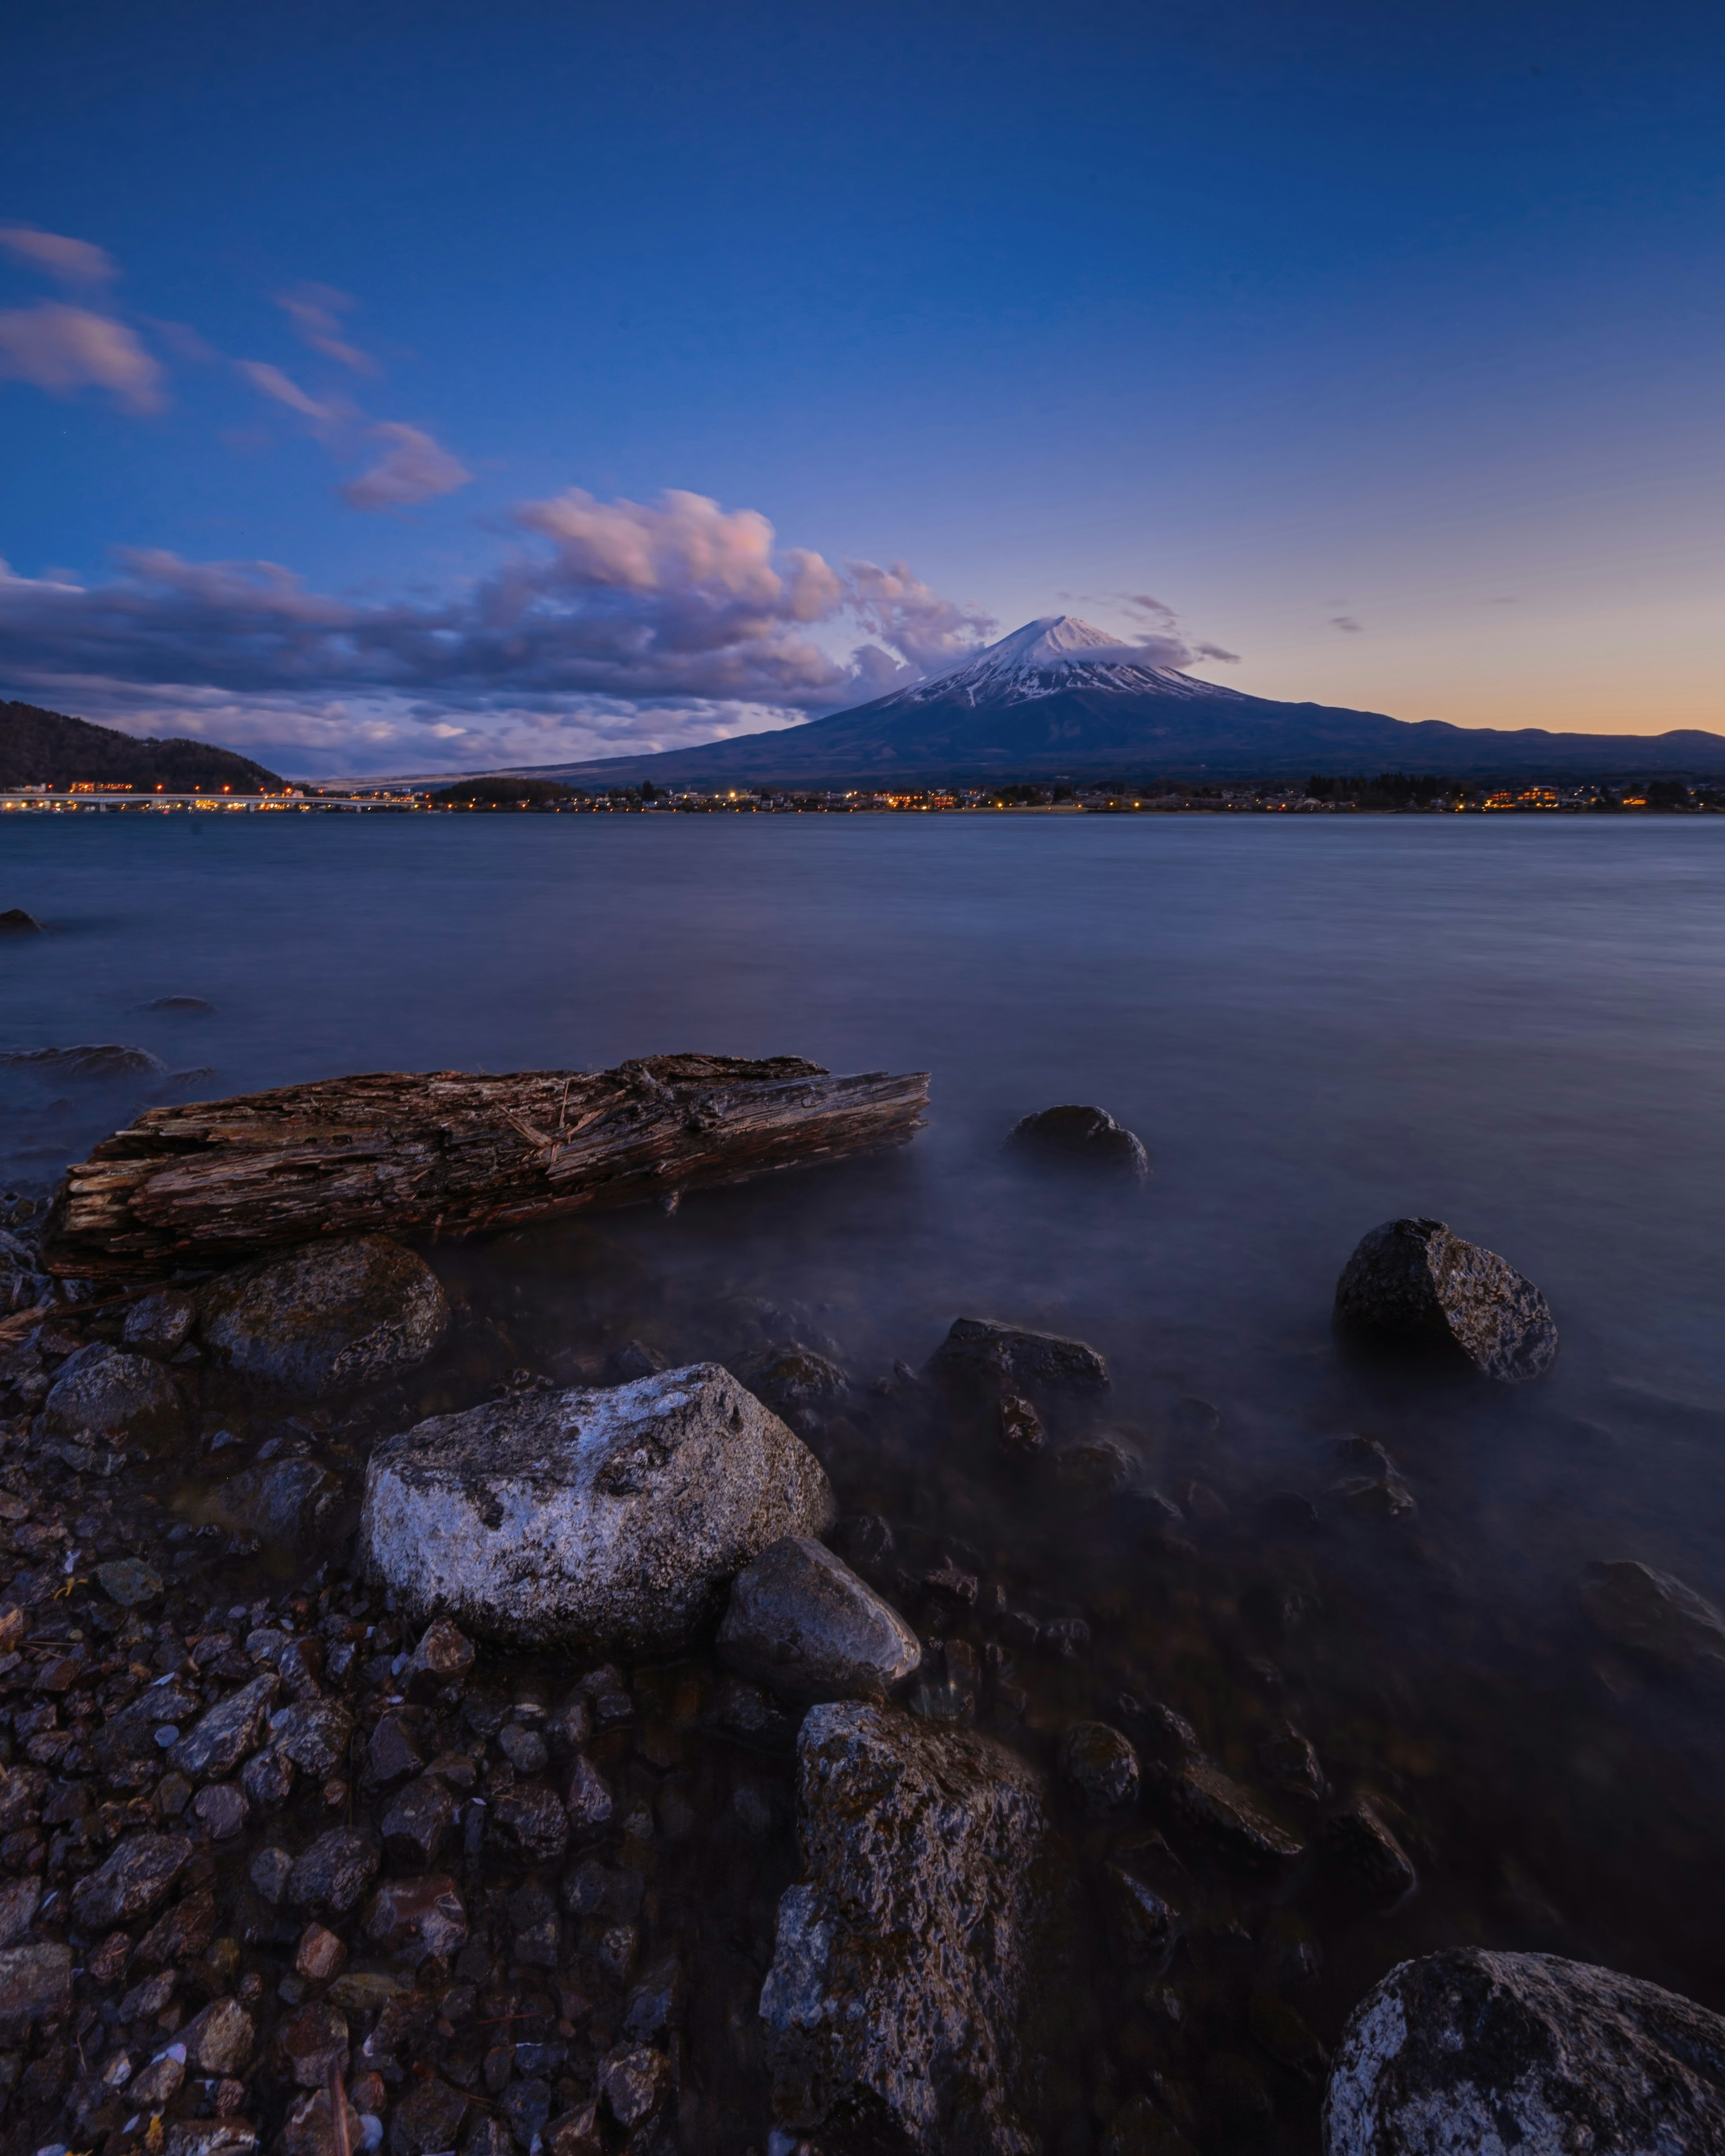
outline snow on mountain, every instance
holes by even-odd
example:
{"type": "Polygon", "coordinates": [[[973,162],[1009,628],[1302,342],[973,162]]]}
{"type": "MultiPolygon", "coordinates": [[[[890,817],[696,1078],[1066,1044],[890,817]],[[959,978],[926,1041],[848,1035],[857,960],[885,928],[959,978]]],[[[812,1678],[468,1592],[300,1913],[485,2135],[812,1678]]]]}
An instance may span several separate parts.
{"type": "Polygon", "coordinates": [[[880,712],[952,701],[976,706],[1019,703],[1086,687],[1113,693],[1232,700],[1239,692],[1148,662],[1144,651],[1072,616],[1060,615],[1031,621],[952,669],[876,702],[872,708],[880,712]]]}

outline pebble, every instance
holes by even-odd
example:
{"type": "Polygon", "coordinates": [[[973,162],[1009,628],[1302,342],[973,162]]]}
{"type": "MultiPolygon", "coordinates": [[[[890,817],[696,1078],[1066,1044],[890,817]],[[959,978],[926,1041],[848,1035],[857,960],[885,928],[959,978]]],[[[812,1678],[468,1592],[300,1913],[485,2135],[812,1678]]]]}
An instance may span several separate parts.
{"type": "Polygon", "coordinates": [[[1058,1753],[1059,1773],[1078,1797],[1088,1817],[1100,1819],[1136,1804],[1139,1793],[1140,1769],[1137,1755],[1128,1738],[1108,1724],[1094,1721],[1073,1723],[1062,1733],[1058,1753]]]}

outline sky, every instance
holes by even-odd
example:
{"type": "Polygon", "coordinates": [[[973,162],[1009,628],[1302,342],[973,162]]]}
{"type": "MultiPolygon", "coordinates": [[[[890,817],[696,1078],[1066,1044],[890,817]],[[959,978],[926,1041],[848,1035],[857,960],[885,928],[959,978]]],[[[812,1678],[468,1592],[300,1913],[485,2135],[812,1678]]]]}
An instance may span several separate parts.
{"type": "Polygon", "coordinates": [[[1265,4],[774,6],[458,4],[92,4],[12,14],[0,198],[0,693],[146,733],[196,734],[302,777],[470,770],[639,752],[800,721],[904,685],[1032,617],[1069,611],[1201,676],[1248,691],[1467,724],[1640,732],[1725,725],[1721,358],[1725,357],[1725,13],[1714,6],[1265,4]]]}

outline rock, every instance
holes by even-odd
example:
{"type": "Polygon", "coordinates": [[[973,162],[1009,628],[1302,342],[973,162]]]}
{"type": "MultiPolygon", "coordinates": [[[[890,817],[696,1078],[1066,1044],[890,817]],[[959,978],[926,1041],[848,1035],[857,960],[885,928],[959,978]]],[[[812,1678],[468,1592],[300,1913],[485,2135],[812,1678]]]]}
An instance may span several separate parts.
{"type": "Polygon", "coordinates": [[[1590,1566],[1582,1590],[1584,1601],[1597,1625],[1613,1640],[1675,1671],[1725,1676],[1725,1614],[1678,1578],[1636,1561],[1616,1560],[1590,1566]]]}
{"type": "Polygon", "coordinates": [[[14,1948],[0,1952],[0,2039],[20,2038],[38,2021],[69,2014],[72,2003],[73,1950],[64,1943],[49,1943],[14,1948]]]}
{"type": "Polygon", "coordinates": [[[145,1442],[175,1440],[184,1433],[184,1407],[172,1381],[157,1363],[96,1342],[77,1350],[62,1364],[44,1404],[44,1425],[49,1435],[71,1438],[86,1431],[100,1437],[145,1442]]]}
{"type": "Polygon", "coordinates": [[[297,1945],[294,1964],[296,1974],[311,1983],[326,1984],[339,1975],[347,1961],[347,1947],[337,1935],[315,1922],[306,1926],[297,1945]]]}
{"type": "Polygon", "coordinates": [[[206,2006],[183,2030],[180,2040],[185,2044],[187,2061],[193,2069],[213,2076],[223,2076],[240,2074],[249,2060],[255,2035],[254,2025],[243,2007],[233,1998],[222,1998],[206,2006]]]}
{"type": "Polygon", "coordinates": [[[1189,1758],[1159,1778],[1159,1787],[1181,1825],[1240,1868],[1251,1873],[1280,1869],[1303,1854],[1301,1842],[1265,1812],[1246,1790],[1205,1758],[1189,1758]]]}
{"type": "MultiPolygon", "coordinates": [[[[552,1862],[561,1856],[569,1836],[570,1818],[556,1791],[542,1783],[520,1785],[498,1798],[490,1810],[491,1829],[500,1835],[505,1845],[516,1848],[531,1862],[552,1862]]],[[[578,1762],[578,1770],[588,1765],[584,1759],[578,1762]]]]}
{"type": "Polygon", "coordinates": [[[466,1942],[469,1930],[465,1910],[454,1881],[445,1875],[431,1874],[386,1883],[375,1896],[366,1918],[367,1936],[386,1953],[408,1957],[416,1962],[430,1954],[452,1958],[466,1942]]]}
{"type": "Polygon", "coordinates": [[[317,1398],[381,1384],[413,1371],[436,1350],[449,1323],[449,1306],[434,1273],[418,1256],[382,1236],[363,1236],[321,1244],[226,1275],[204,1290],[200,1298],[201,1336],[207,1348],[244,1378],[292,1396],[317,1398]]]}
{"type": "Polygon", "coordinates": [[[1031,1401],[1016,1394],[1004,1395],[999,1404],[998,1435],[1001,1448],[1009,1455],[1021,1457],[1034,1454],[1042,1447],[1046,1435],[1045,1425],[1031,1401]]]}
{"type": "Polygon", "coordinates": [[[389,2128],[389,2156],[434,2156],[454,2148],[468,2107],[468,2097],[434,2075],[413,2082],[406,2096],[395,2109],[389,2128]]]}
{"type": "Polygon", "coordinates": [[[1314,1802],[1325,1794],[1326,1781],[1316,1752],[1309,1739],[1290,1724],[1285,1723],[1259,1747],[1259,1760],[1266,1779],[1275,1787],[1292,1796],[1314,1802]]]}
{"type": "Polygon", "coordinates": [[[879,2142],[920,2152],[984,2151],[1024,2156],[1040,2145],[1034,2117],[1043,2067],[1033,2046],[1049,2039],[1057,2020],[1072,1885],[1038,1778],[1020,1759],[980,1736],[927,1725],[886,1707],[849,1702],[813,1707],[798,1734],[798,1833],[804,1878],[781,1897],[775,1957],[760,1999],[777,2125],[792,2133],[820,2133],[829,2122],[872,2128],[879,2142]]]}
{"type": "Polygon", "coordinates": [[[425,1763],[408,1724],[398,1715],[387,1713],[379,1719],[369,1739],[367,1753],[369,1776],[373,1784],[382,1787],[421,1770],[425,1763]]]}
{"type": "Polygon", "coordinates": [[[212,1784],[199,1791],[193,1803],[194,1814],[214,1840],[229,1840],[242,1830],[250,1809],[243,1792],[230,1784],[212,1784]]]}
{"type": "Polygon", "coordinates": [[[441,1619],[427,1628],[415,1648],[406,1671],[404,1688],[409,1698],[423,1702],[434,1698],[440,1689],[463,1680],[475,1658],[474,1647],[455,1625],[441,1619]]]}
{"type": "Polygon", "coordinates": [[[197,1015],[213,1014],[215,1007],[205,998],[192,994],[172,994],[155,998],[138,1007],[142,1011],[168,1013],[182,1015],[197,1015]]]}
{"type": "Polygon", "coordinates": [[[437,1778],[428,1776],[408,1784],[392,1800],[379,1822],[385,1853],[391,1863],[408,1871],[430,1870],[442,1852],[454,1818],[455,1803],[448,1789],[437,1778]]]}
{"type": "Polygon", "coordinates": [[[1182,1931],[1178,1912],[1152,1887],[1122,1866],[1109,1866],[1105,1876],[1110,1917],[1128,1964],[1150,1967],[1158,1971],[1166,1968],[1182,1931]]]}
{"type": "Polygon", "coordinates": [[[191,1856],[195,1845],[188,1835],[141,1833],[121,1843],[99,1868],[79,1881],[72,1891],[71,1903],[75,1922],[84,1932],[103,1931],[147,1913],[162,1902],[191,1856]]]}
{"type": "Polygon", "coordinates": [[[93,1081],[162,1075],[167,1067],[158,1057],[141,1048],[117,1044],[95,1044],[0,1054],[0,1066],[30,1068],[56,1081],[65,1079],[93,1081]]]}
{"type": "Polygon", "coordinates": [[[272,1717],[270,1726],[271,1745],[301,1770],[320,1782],[330,1779],[346,1762],[354,1727],[352,1716],[336,1702],[323,1697],[296,1702],[272,1717]]]}
{"type": "Polygon", "coordinates": [[[602,2156],[603,2144],[595,2104],[588,2102],[566,2112],[552,2125],[544,2143],[547,2156],[602,2156]]]}
{"type": "Polygon", "coordinates": [[[1060,1775],[1077,1794],[1089,1818],[1101,1819],[1137,1803],[1141,1774],[1137,1756],[1131,1743],[1122,1732],[1101,1722],[1083,1722],[1069,1726],[1061,1738],[1058,1757],[1060,1775]]]}
{"type": "Polygon", "coordinates": [[[1439,2156],[1439,2152],[1526,2151],[1527,2156],[1602,2156],[1615,2151],[1715,2156],[1725,2149],[1725,2019],[1652,1984],[1606,1969],[1550,1956],[1465,1949],[1436,1953],[1399,1964],[1354,2010],[1337,2051],[1323,2105],[1326,2156],[1439,2156]]]}
{"type": "Polygon", "coordinates": [[[680,2006],[682,1995],[680,1966],[674,1955],[667,1957],[649,1969],[630,1994],[626,2004],[622,2025],[622,2035],[639,2041],[659,2041],[669,2030],[680,2006]]]}
{"type": "Polygon", "coordinates": [[[217,1909],[213,1893],[205,1887],[188,1893],[162,1915],[135,1949],[135,1959],[142,1966],[166,1967],[203,1951],[208,1944],[216,1928],[217,1909]]]}
{"type": "Polygon", "coordinates": [[[293,1864],[288,1883],[288,1899],[296,1907],[341,1915],[356,1904],[378,1867],[379,1853],[376,1845],[359,1829],[339,1826],[321,1835],[293,1864]]]}
{"type": "Polygon", "coordinates": [[[128,1308],[122,1327],[122,1337],[127,1348],[162,1356],[171,1356],[184,1344],[194,1321],[195,1307],[190,1297],[168,1290],[160,1290],[141,1297],[128,1308]]]}
{"type": "Polygon", "coordinates": [[[849,1389],[845,1373],[835,1363],[809,1348],[793,1345],[776,1348],[748,1365],[741,1379],[750,1391],[779,1414],[788,1414],[795,1410],[818,1408],[841,1398],[849,1389]]]}
{"type": "Polygon", "coordinates": [[[916,1635],[901,1616],[821,1543],[804,1536],[788,1536],[769,1546],[737,1575],[717,1637],[718,1654],[732,1668],[803,1702],[881,1697],[918,1667],[922,1652],[916,1635]]]}
{"type": "Polygon", "coordinates": [[[1417,1871],[1404,1849],[1368,1800],[1362,1799],[1325,1820],[1318,1835],[1318,1851],[1327,1871],[1372,1907],[1386,1910],[1401,1902],[1417,1887],[1417,1871]]]}
{"type": "Polygon", "coordinates": [[[625,2129],[635,2127],[651,2116],[666,2094],[669,2081],[668,2062],[662,2054],[644,2046],[612,2052],[599,2067],[598,2087],[604,2107],[616,2123],[625,2129]]]}
{"type": "Polygon", "coordinates": [[[45,933],[42,924],[24,909],[13,906],[0,912],[0,936],[9,937],[39,936],[45,933]]]}
{"type": "Polygon", "coordinates": [[[517,2148],[530,2152],[539,2142],[540,2133],[548,2121],[551,2100],[550,2085],[542,2078],[514,2081],[504,2092],[498,2104],[517,2148]]]}
{"type": "Polygon", "coordinates": [[[279,1906],[285,1896],[294,1861],[287,1851],[275,1846],[266,1846],[259,1851],[251,1862],[248,1876],[264,1899],[273,1906],[279,1906]]]}
{"type": "Polygon", "coordinates": [[[959,1317],[925,1368],[931,1378],[981,1386],[993,1394],[1040,1394],[1105,1390],[1109,1382],[1106,1360],[1087,1344],[988,1319],[959,1317]]]}
{"type": "Polygon", "coordinates": [[[787,1534],[819,1532],[833,1517],[826,1474],[800,1440],[718,1365],[706,1364],[667,1372],[609,1390],[516,1394],[461,1414],[436,1418],[378,1445],[369,1464],[361,1538],[367,1564],[412,1613],[449,1612],[470,1631],[521,1645],[589,1642],[651,1651],[683,1645],[711,1607],[719,1588],[764,1548],[787,1534]]]}
{"type": "Polygon", "coordinates": [[[548,1748],[540,1733],[517,1722],[509,1722],[499,1731],[496,1742],[516,1774],[527,1777],[542,1772],[548,1763],[548,1748]]]}
{"type": "Polygon", "coordinates": [[[219,2118],[181,2121],[168,2127],[164,2156],[252,2156],[258,2143],[255,2130],[242,2118],[219,2118]]]}
{"type": "Polygon", "coordinates": [[[344,2013],[326,2000],[303,2005],[279,2025],[272,2044],[280,2066],[283,2065],[300,2088],[316,2089],[326,2086],[332,2068],[346,2074],[349,2062],[349,2025],[344,2013]]]}
{"type": "Polygon", "coordinates": [[[1399,1519],[1412,1517],[1418,1512],[1417,1502],[1406,1483],[1398,1476],[1393,1474],[1378,1476],[1346,1476],[1332,1486],[1329,1495],[1361,1517],[1399,1519]]]}
{"type": "Polygon", "coordinates": [[[1171,1765],[1203,1758],[1202,1746],[1191,1723],[1163,1702],[1141,1702],[1129,1695],[1122,1695],[1117,1707],[1121,1716],[1137,1733],[1141,1746],[1157,1761],[1171,1765]]]}
{"type": "Polygon", "coordinates": [[[107,1596],[118,1605],[126,1608],[141,1606],[160,1597],[163,1590],[162,1578],[141,1561],[135,1558],[125,1558],[102,1564],[96,1568],[95,1578],[107,1596]]]}
{"type": "Polygon", "coordinates": [[[1543,1376],[1555,1359],[1559,1339],[1544,1296],[1498,1255],[1455,1237],[1444,1223],[1425,1218],[1386,1222],[1362,1238],[1339,1278],[1335,1299],[1335,1321],[1342,1332],[1388,1348],[1463,1358],[1483,1375],[1506,1383],[1524,1383],[1543,1376]]]}
{"type": "Polygon", "coordinates": [[[1111,2122],[1101,2145],[1101,2156],[1197,2156],[1190,2142],[1148,2097],[1138,2096],[1127,2103],[1111,2122]]]}
{"type": "Polygon", "coordinates": [[[209,1519],[237,1537],[256,1539],[271,1548],[290,1552],[313,1548],[339,1518],[342,1492],[338,1479],[311,1459],[291,1458],[246,1469],[216,1486],[208,1496],[205,1508],[209,1519]]]}
{"type": "Polygon", "coordinates": [[[280,1685],[275,1671],[267,1671],[213,1707],[168,1750],[167,1759],[176,1771],[194,1779],[218,1779],[230,1773],[258,1745],[266,1713],[280,1685]]]}
{"type": "Polygon", "coordinates": [[[254,1754],[241,1772],[241,1784],[249,1800],[265,1813],[278,1810],[286,1802],[293,1786],[295,1771],[290,1760],[271,1747],[254,1754]]]}
{"type": "Polygon", "coordinates": [[[1026,1116],[1013,1128],[1009,1142],[1017,1148],[1043,1159],[1140,1182],[1149,1179],[1151,1166],[1147,1152],[1136,1135],[1120,1126],[1108,1111],[1095,1106],[1060,1106],[1026,1116]]]}
{"type": "Polygon", "coordinates": [[[1065,1444],[1050,1456],[1049,1466],[1062,1493],[1081,1504],[1094,1504],[1122,1493],[1129,1486],[1134,1470],[1133,1456],[1118,1438],[1099,1434],[1065,1444]]]}
{"type": "Polygon", "coordinates": [[[0,1950],[10,1947],[24,1936],[32,1923],[42,1897],[41,1879],[28,1876],[0,1884],[0,1950]]]}

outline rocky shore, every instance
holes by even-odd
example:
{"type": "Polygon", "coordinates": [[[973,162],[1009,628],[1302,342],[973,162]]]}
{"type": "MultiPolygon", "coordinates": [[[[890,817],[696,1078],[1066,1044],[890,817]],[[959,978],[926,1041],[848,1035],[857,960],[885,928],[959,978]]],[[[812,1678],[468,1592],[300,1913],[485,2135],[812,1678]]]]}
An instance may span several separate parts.
{"type": "MultiPolygon", "coordinates": [[[[963,1313],[922,1369],[853,1370],[809,1313],[735,1298],[687,1324],[675,1362],[626,1329],[547,1345],[439,1255],[377,1234],[308,1245],[200,1279],[115,1286],[39,1270],[43,1209],[12,1200],[0,1245],[0,2102],[5,2156],[358,2156],[615,2154],[1209,2156],[1209,2151],[1725,2150],[1725,2020],[1656,1986],[1570,1958],[1447,1938],[1430,1881],[1449,1861],[1440,1804],[1394,1743],[1313,1707],[1318,1535],[1408,1535],[1417,1496],[1379,1440],[1341,1437],[1321,1488],[1256,1489],[1232,1462],[1219,1410],[1189,1395],[1150,1429],[1119,1421],[1102,1354],[989,1313],[963,1313]]],[[[1536,1288],[1435,1221],[1404,1220],[1365,1238],[1337,1293],[1344,1345],[1446,1359],[1475,1383],[1523,1384],[1550,1367],[1557,1331],[1536,1288]]],[[[1618,1559],[1580,1590],[1599,1638],[1676,1683],[1725,1672],[1725,1620],[1681,1581],[1618,1559]]],[[[1148,1156],[1097,1110],[1062,1110],[1030,1137],[1138,1184],[1148,1156]]]]}

